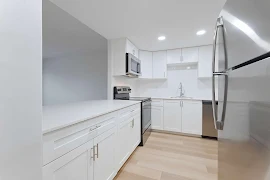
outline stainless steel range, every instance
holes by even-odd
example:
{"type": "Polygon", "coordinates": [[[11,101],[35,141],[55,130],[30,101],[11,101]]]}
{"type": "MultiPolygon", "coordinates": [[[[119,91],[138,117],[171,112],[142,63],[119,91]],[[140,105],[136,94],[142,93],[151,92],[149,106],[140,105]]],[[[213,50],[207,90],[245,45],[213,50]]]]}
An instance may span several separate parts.
{"type": "Polygon", "coordinates": [[[130,97],[131,89],[130,87],[124,86],[118,86],[114,87],[114,99],[123,100],[141,101],[141,141],[140,146],[143,146],[147,140],[151,133],[151,98],[147,97],[130,97]]]}

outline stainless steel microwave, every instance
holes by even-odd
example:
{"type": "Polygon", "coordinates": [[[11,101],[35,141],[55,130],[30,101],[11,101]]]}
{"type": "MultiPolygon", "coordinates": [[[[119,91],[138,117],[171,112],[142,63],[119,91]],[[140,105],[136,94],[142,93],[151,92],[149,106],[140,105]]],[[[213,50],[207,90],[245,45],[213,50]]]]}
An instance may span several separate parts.
{"type": "Polygon", "coordinates": [[[126,75],[129,76],[140,76],[141,74],[141,62],[138,58],[133,55],[129,53],[126,53],[126,75]]]}

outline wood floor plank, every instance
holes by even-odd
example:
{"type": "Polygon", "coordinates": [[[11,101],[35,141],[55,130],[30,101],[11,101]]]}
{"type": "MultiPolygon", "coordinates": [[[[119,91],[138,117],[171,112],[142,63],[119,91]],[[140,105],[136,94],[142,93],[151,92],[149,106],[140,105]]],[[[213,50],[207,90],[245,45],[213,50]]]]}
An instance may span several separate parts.
{"type": "Polygon", "coordinates": [[[217,158],[218,142],[216,141],[178,135],[173,135],[153,132],[149,138],[145,146],[137,148],[133,154],[119,172],[115,180],[134,180],[132,179],[141,180],[217,180],[217,158]]]}
{"type": "Polygon", "coordinates": [[[161,176],[161,179],[159,180],[193,180],[189,178],[188,178],[173,174],[163,172],[161,176]]]}

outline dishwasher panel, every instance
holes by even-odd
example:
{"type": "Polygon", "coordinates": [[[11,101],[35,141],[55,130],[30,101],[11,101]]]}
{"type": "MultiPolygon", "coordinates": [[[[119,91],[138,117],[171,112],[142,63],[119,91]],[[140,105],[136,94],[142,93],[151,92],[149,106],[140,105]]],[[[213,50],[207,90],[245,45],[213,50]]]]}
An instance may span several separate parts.
{"type": "Polygon", "coordinates": [[[218,132],[217,131],[215,128],[214,123],[213,114],[212,105],[212,101],[203,101],[203,116],[202,137],[205,138],[213,138],[217,139],[218,132]]]}

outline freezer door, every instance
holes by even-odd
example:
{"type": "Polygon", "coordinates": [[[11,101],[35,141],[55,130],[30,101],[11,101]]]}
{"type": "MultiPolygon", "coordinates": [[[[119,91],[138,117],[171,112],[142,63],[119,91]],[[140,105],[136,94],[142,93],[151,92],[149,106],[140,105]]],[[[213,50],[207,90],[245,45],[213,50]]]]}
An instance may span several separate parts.
{"type": "Polygon", "coordinates": [[[227,43],[228,61],[228,67],[230,68],[267,53],[270,52],[270,22],[269,24],[270,13],[269,9],[270,5],[270,0],[227,0],[227,1],[220,15],[222,17],[224,26],[226,45],[227,43]]]}
{"type": "MultiPolygon", "coordinates": [[[[218,130],[218,180],[270,180],[270,58],[244,67],[228,73],[228,89],[226,110],[223,130],[218,130]]],[[[218,76],[219,80],[219,108],[222,108],[224,89],[224,76],[218,76]]],[[[221,118],[224,111],[222,109],[218,111],[218,118],[221,118]]]]}

